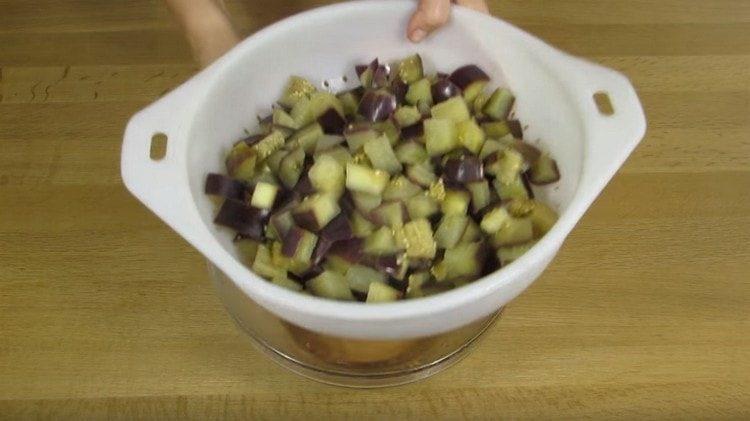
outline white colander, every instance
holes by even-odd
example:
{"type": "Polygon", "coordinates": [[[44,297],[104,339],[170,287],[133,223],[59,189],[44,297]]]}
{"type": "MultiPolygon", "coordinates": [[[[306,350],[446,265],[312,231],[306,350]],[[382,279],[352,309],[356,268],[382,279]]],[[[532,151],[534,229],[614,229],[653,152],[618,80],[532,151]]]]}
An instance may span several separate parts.
{"type": "Polygon", "coordinates": [[[638,97],[626,77],[612,70],[567,55],[504,21],[454,6],[450,23],[421,44],[412,44],[405,39],[405,29],[414,1],[353,1],[320,8],[285,19],[251,36],[208,68],[135,115],[127,125],[122,150],[122,176],[128,190],[225,273],[250,298],[283,319],[316,332],[345,337],[365,339],[402,339],[436,334],[454,329],[492,313],[521,293],[542,273],[562,244],[564,239],[644,135],[646,123],[638,97]],[[257,114],[266,114],[292,73],[337,89],[345,76],[354,81],[353,65],[377,57],[385,62],[417,52],[423,57],[427,71],[446,71],[471,62],[480,66],[498,83],[509,86],[516,96],[515,114],[526,128],[525,137],[550,152],[558,162],[563,179],[535,193],[560,211],[559,221],[528,253],[500,270],[466,286],[431,297],[377,305],[326,300],[286,290],[260,278],[241,263],[232,242],[233,233],[213,224],[214,204],[202,193],[206,173],[223,171],[223,160],[232,143],[243,136],[243,129],[253,130],[257,114]],[[156,132],[168,135],[166,156],[158,162],[149,158],[151,138],[156,132]],[[600,113],[592,97],[598,91],[607,93],[615,112],[608,117],[600,113]]]}

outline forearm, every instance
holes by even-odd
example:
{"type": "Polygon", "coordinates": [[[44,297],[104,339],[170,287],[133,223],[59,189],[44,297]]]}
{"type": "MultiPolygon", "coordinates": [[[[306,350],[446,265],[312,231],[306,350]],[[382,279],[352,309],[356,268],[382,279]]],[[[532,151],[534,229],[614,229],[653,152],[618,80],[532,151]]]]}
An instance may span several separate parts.
{"type": "Polygon", "coordinates": [[[195,58],[203,68],[208,65],[239,42],[239,38],[232,25],[222,0],[165,0],[170,9],[185,33],[195,58]]]}

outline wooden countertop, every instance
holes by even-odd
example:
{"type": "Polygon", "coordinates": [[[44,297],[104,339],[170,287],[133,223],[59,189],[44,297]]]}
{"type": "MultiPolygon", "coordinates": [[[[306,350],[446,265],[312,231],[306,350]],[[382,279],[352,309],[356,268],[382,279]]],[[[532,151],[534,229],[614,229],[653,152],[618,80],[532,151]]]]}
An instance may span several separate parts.
{"type": "MultiPolygon", "coordinates": [[[[124,125],[129,116],[195,72],[183,40],[159,1],[98,2],[87,0],[0,0],[0,387],[0,419],[50,418],[187,419],[228,418],[467,418],[750,418],[750,31],[750,2],[745,0],[565,1],[520,0],[491,2],[493,12],[566,50],[628,73],[639,91],[649,122],[648,135],[573,232],[548,270],[531,288],[508,307],[503,318],[464,361],[429,380],[397,388],[360,391],[322,385],[287,372],[253,349],[227,316],[209,284],[202,257],[126,192],[119,177],[119,152],[124,125]]],[[[236,0],[229,5],[240,26],[248,33],[285,16],[325,2],[308,0],[236,0]]]]}

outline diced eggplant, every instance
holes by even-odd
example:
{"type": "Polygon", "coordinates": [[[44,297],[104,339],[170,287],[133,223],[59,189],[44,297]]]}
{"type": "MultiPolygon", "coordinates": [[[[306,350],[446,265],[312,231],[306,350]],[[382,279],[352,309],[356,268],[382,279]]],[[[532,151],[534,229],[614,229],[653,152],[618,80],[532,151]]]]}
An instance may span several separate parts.
{"type": "Polygon", "coordinates": [[[483,267],[486,256],[486,247],[480,242],[460,244],[446,250],[443,259],[433,268],[433,274],[438,281],[442,281],[469,280],[474,279],[480,274],[483,267]]]}
{"type": "Polygon", "coordinates": [[[417,105],[421,102],[427,105],[431,105],[434,102],[431,94],[431,84],[428,78],[423,78],[415,82],[410,83],[405,98],[406,102],[411,105],[417,105]]]}
{"type": "Polygon", "coordinates": [[[353,238],[353,231],[350,223],[344,214],[340,213],[319,232],[319,240],[312,257],[313,264],[318,265],[326,256],[331,248],[336,242],[349,240],[353,238]]]}
{"type": "Polygon", "coordinates": [[[281,161],[279,165],[279,170],[278,177],[285,187],[292,189],[297,183],[302,173],[304,167],[305,153],[302,148],[297,148],[286,155],[281,161]]]}
{"type": "MultiPolygon", "coordinates": [[[[303,174],[302,175],[292,190],[291,191],[299,197],[305,197],[314,194],[316,190],[311,181],[309,177],[309,169],[308,172],[303,174]]],[[[307,168],[307,164],[305,167],[307,168]]]]}
{"type": "Polygon", "coordinates": [[[485,105],[483,109],[484,114],[496,120],[505,120],[507,117],[513,105],[515,98],[509,90],[502,88],[497,88],[494,92],[485,105]]]}
{"type": "Polygon", "coordinates": [[[334,243],[330,248],[328,258],[330,261],[331,256],[337,256],[351,263],[356,263],[361,260],[364,252],[364,241],[360,238],[353,238],[351,239],[334,243]]]}
{"type": "Polygon", "coordinates": [[[530,167],[528,172],[529,176],[529,180],[532,184],[539,185],[544,185],[554,183],[560,179],[560,173],[556,161],[545,154],[541,154],[535,162],[530,167]]]}
{"type": "Polygon", "coordinates": [[[266,160],[265,163],[274,174],[277,175],[279,174],[280,165],[283,158],[290,152],[284,149],[280,149],[271,154],[266,160]]]}
{"type": "Polygon", "coordinates": [[[405,254],[406,253],[396,253],[396,254],[373,256],[369,256],[366,263],[376,269],[381,271],[398,280],[404,280],[409,267],[409,260],[405,254]]]}
{"type": "Polygon", "coordinates": [[[534,246],[535,242],[527,242],[529,243],[514,245],[512,246],[502,247],[497,250],[497,257],[501,264],[504,266],[519,258],[534,246]]]}
{"type": "Polygon", "coordinates": [[[373,303],[390,302],[398,300],[401,296],[401,292],[397,290],[386,284],[378,282],[374,282],[369,284],[369,290],[368,288],[366,303],[373,303]]]}
{"type": "Polygon", "coordinates": [[[360,212],[355,210],[355,211],[351,213],[351,221],[352,231],[355,236],[360,237],[366,237],[373,233],[376,227],[372,222],[363,216],[360,212]]]}
{"type": "Polygon", "coordinates": [[[458,244],[465,231],[470,219],[464,215],[444,215],[437,228],[435,234],[435,239],[438,247],[445,249],[451,248],[458,244]]]}
{"type": "Polygon", "coordinates": [[[297,206],[298,202],[293,200],[276,211],[271,215],[269,222],[269,227],[272,227],[276,234],[278,239],[283,239],[294,224],[294,220],[292,214],[293,209],[297,206]]]}
{"type": "Polygon", "coordinates": [[[461,96],[455,96],[436,104],[431,107],[431,116],[435,119],[447,119],[457,123],[467,120],[471,117],[467,105],[461,96]]]}
{"type": "Polygon", "coordinates": [[[449,77],[450,81],[456,85],[461,89],[464,90],[475,82],[482,81],[486,82],[490,80],[489,76],[480,68],[477,66],[472,64],[463,66],[455,70],[449,77]]]}
{"type": "Polygon", "coordinates": [[[387,201],[401,200],[401,201],[405,202],[410,198],[422,192],[422,189],[417,185],[413,183],[407,178],[402,175],[394,178],[389,182],[382,195],[383,199],[387,201]]]}
{"type": "Polygon", "coordinates": [[[437,104],[447,100],[452,97],[461,96],[461,89],[456,85],[448,79],[438,79],[431,87],[431,94],[434,102],[437,104]]]}
{"type": "Polygon", "coordinates": [[[371,283],[375,282],[378,283],[386,284],[387,280],[387,276],[383,273],[370,267],[362,265],[350,265],[345,274],[349,287],[352,291],[366,294],[371,283]]]}
{"type": "Polygon", "coordinates": [[[344,115],[349,117],[353,116],[357,113],[360,100],[361,99],[356,90],[350,90],[337,94],[337,97],[341,103],[344,111],[344,115]]]}
{"type": "Polygon", "coordinates": [[[373,86],[377,88],[383,88],[388,86],[389,77],[390,73],[390,67],[387,65],[379,64],[375,69],[373,76],[373,86]]]}
{"type": "Polygon", "coordinates": [[[426,150],[421,143],[410,141],[400,143],[394,151],[398,160],[403,164],[412,165],[425,161],[428,157],[426,150]]]}
{"type": "Polygon", "coordinates": [[[353,301],[354,298],[346,280],[343,276],[335,272],[326,270],[316,277],[306,282],[306,286],[314,295],[336,300],[353,301]]]}
{"type": "Polygon", "coordinates": [[[255,174],[256,164],[258,159],[257,150],[249,146],[243,141],[238,141],[233,147],[229,153],[225,162],[229,176],[242,181],[249,182],[255,174]]]}
{"type": "Polygon", "coordinates": [[[493,121],[489,122],[485,122],[481,124],[481,128],[487,137],[490,138],[499,139],[511,134],[510,129],[506,121],[493,121]]]}
{"type": "Polygon", "coordinates": [[[482,232],[478,225],[470,218],[469,219],[466,228],[463,234],[459,240],[459,243],[469,243],[479,241],[482,239],[482,232]]]}
{"type": "Polygon", "coordinates": [[[365,215],[369,215],[370,211],[371,211],[377,207],[382,203],[382,196],[377,194],[373,194],[360,192],[351,192],[350,194],[353,202],[356,209],[361,212],[365,215]]]}
{"type": "Polygon", "coordinates": [[[370,255],[388,255],[396,253],[402,249],[396,242],[392,232],[391,228],[383,226],[365,239],[363,247],[363,252],[370,255]]]}
{"type": "Polygon", "coordinates": [[[506,148],[501,151],[494,152],[484,160],[484,167],[486,172],[493,175],[502,182],[508,184],[513,182],[525,168],[525,162],[522,155],[514,149],[510,148],[506,148]]]}
{"type": "Polygon", "coordinates": [[[248,206],[241,202],[227,198],[222,205],[214,220],[214,223],[231,228],[244,237],[250,238],[255,240],[262,241],[264,232],[264,224],[268,217],[268,211],[248,206]]]}
{"type": "Polygon", "coordinates": [[[504,146],[500,141],[492,139],[487,139],[484,143],[479,154],[480,159],[484,160],[495,152],[504,150],[504,146]]]}
{"type": "Polygon", "coordinates": [[[278,267],[274,265],[271,257],[271,253],[269,249],[265,244],[262,244],[258,247],[256,255],[251,268],[253,272],[267,279],[271,279],[280,274],[285,274],[285,269],[278,267]]]}
{"type": "Polygon", "coordinates": [[[473,109],[475,100],[479,95],[484,93],[484,89],[487,85],[489,81],[483,80],[478,80],[468,85],[465,89],[462,90],[462,95],[467,104],[473,109]]]}
{"type": "Polygon", "coordinates": [[[314,154],[316,156],[320,154],[326,153],[335,147],[340,145],[346,141],[342,135],[329,135],[322,135],[315,143],[314,154]]]}
{"type": "Polygon", "coordinates": [[[306,230],[296,226],[293,226],[287,233],[283,240],[281,252],[285,256],[298,261],[306,263],[310,262],[314,251],[318,242],[318,236],[306,230]]]}
{"type": "Polygon", "coordinates": [[[513,142],[512,147],[522,154],[527,164],[531,166],[539,159],[542,153],[537,147],[521,140],[517,140],[513,142]]]}
{"type": "Polygon", "coordinates": [[[523,129],[519,120],[513,119],[509,120],[507,120],[507,124],[509,128],[510,132],[513,136],[514,138],[519,139],[523,139],[523,129]]]}
{"type": "Polygon", "coordinates": [[[524,176],[522,172],[514,178],[511,182],[507,183],[502,181],[501,178],[497,178],[493,181],[493,185],[497,193],[501,200],[506,201],[514,199],[525,199],[533,197],[526,185],[523,179],[524,176]]]}
{"type": "Polygon", "coordinates": [[[386,136],[382,134],[381,136],[367,141],[364,146],[364,151],[375,169],[385,171],[391,174],[396,174],[402,172],[402,166],[395,154],[386,136]]]}
{"type": "MultiPolygon", "coordinates": [[[[557,220],[558,216],[556,212],[549,206],[541,202],[530,200],[528,202],[532,203],[531,212],[527,215],[533,224],[534,238],[540,238],[549,231],[557,220]]],[[[513,204],[509,204],[510,207],[513,204]]]]}
{"type": "Polygon", "coordinates": [[[484,132],[474,119],[468,119],[456,124],[458,141],[460,145],[464,147],[474,154],[479,154],[485,141],[485,134],[484,132]]]}
{"type": "Polygon", "coordinates": [[[371,88],[374,84],[374,80],[375,72],[380,65],[377,58],[371,62],[367,65],[356,65],[355,70],[358,76],[361,85],[365,88],[371,88]]]}
{"type": "Polygon", "coordinates": [[[442,203],[445,199],[446,194],[446,190],[442,178],[438,178],[435,182],[431,183],[428,189],[428,195],[437,201],[442,203]]]}
{"type": "Polygon", "coordinates": [[[382,121],[388,119],[396,109],[397,103],[395,96],[390,92],[383,90],[371,90],[365,92],[360,102],[358,110],[360,114],[364,116],[368,121],[373,122],[382,121]]]}
{"type": "Polygon", "coordinates": [[[320,125],[324,133],[329,134],[335,134],[339,135],[342,134],[346,125],[346,120],[333,108],[328,108],[322,115],[318,117],[317,121],[320,125]]]}
{"type": "Polygon", "coordinates": [[[441,205],[441,209],[444,215],[466,215],[468,211],[468,207],[470,202],[471,197],[469,193],[463,190],[446,190],[441,205]]]}
{"type": "Polygon", "coordinates": [[[413,273],[408,276],[408,285],[406,291],[406,298],[417,298],[423,296],[422,289],[423,285],[427,284],[431,279],[430,273],[425,271],[426,272],[417,272],[413,273]]]}
{"type": "Polygon", "coordinates": [[[323,130],[320,124],[315,122],[304,127],[293,134],[289,139],[287,143],[289,148],[302,148],[307,153],[314,151],[317,145],[318,140],[324,136],[323,130]]]}
{"type": "Polygon", "coordinates": [[[492,95],[486,91],[483,87],[476,95],[471,103],[473,113],[474,113],[475,117],[480,118],[485,118],[483,113],[483,109],[486,104],[492,95]]]}
{"type": "Polygon", "coordinates": [[[434,215],[440,210],[438,204],[431,196],[424,194],[419,194],[407,199],[406,205],[410,219],[429,218],[434,215]]]}
{"type": "Polygon", "coordinates": [[[309,180],[316,191],[329,194],[337,198],[342,195],[345,187],[345,178],[344,169],[332,156],[323,154],[316,157],[314,163],[308,172],[309,180]]]}
{"type": "Polygon", "coordinates": [[[491,200],[489,184],[487,180],[481,180],[475,182],[467,183],[466,188],[470,191],[471,197],[472,213],[476,214],[481,210],[490,204],[491,200]]]}
{"type": "Polygon", "coordinates": [[[381,194],[385,188],[390,178],[387,172],[379,170],[375,170],[358,164],[348,163],[346,169],[346,187],[350,190],[373,194],[381,194]]]}
{"type": "Polygon", "coordinates": [[[352,263],[345,259],[337,255],[333,255],[329,253],[326,258],[322,265],[323,270],[327,270],[335,272],[340,274],[345,275],[348,270],[352,265],[352,263]]]}
{"type": "Polygon", "coordinates": [[[298,127],[296,122],[284,109],[280,108],[275,108],[272,114],[272,120],[273,126],[278,127],[285,127],[291,129],[297,129],[298,127]]]}
{"type": "Polygon", "coordinates": [[[213,173],[209,173],[206,179],[205,188],[204,190],[206,194],[213,195],[240,201],[244,199],[246,189],[246,185],[244,183],[221,174],[213,173]]]}
{"type": "Polygon", "coordinates": [[[410,84],[423,78],[424,72],[421,58],[418,54],[414,54],[400,61],[398,67],[398,76],[400,80],[407,84],[410,84]]]}
{"type": "Polygon", "coordinates": [[[337,198],[329,194],[315,194],[304,199],[295,209],[292,214],[295,221],[299,226],[314,232],[318,232],[339,214],[341,210],[337,202],[337,198]]]}
{"type": "Polygon", "coordinates": [[[534,236],[532,223],[530,218],[522,218],[508,217],[497,232],[493,233],[490,239],[492,246],[496,248],[524,243],[532,240],[534,236]]]}
{"type": "Polygon", "coordinates": [[[392,228],[403,226],[404,223],[409,219],[407,210],[403,202],[399,201],[392,201],[388,202],[385,202],[371,211],[370,214],[373,221],[379,225],[385,225],[392,228]]]}
{"type": "Polygon", "coordinates": [[[293,107],[301,98],[305,98],[316,91],[314,85],[305,79],[297,76],[292,76],[289,81],[279,102],[282,105],[289,108],[293,107]]]}
{"type": "Polygon", "coordinates": [[[490,235],[494,234],[500,230],[512,218],[505,207],[497,206],[485,214],[481,220],[480,227],[484,232],[490,235]]]}
{"type": "Polygon", "coordinates": [[[352,153],[356,153],[360,151],[366,142],[372,139],[379,137],[380,135],[368,122],[363,124],[351,124],[344,130],[344,136],[348,145],[349,149],[352,153]]]}
{"type": "Polygon", "coordinates": [[[421,186],[426,188],[432,185],[437,179],[432,164],[429,160],[425,160],[420,163],[408,167],[406,173],[408,178],[413,182],[421,186]]]}
{"type": "Polygon", "coordinates": [[[422,119],[421,113],[419,111],[416,106],[406,106],[406,105],[397,108],[393,114],[393,118],[400,128],[407,127],[414,124],[418,122],[422,119]]]}
{"type": "Polygon", "coordinates": [[[432,118],[423,121],[424,127],[424,137],[427,151],[430,156],[442,155],[454,149],[458,146],[458,138],[456,124],[451,119],[444,119],[432,118]]]}
{"type": "Polygon", "coordinates": [[[457,158],[451,158],[446,161],[443,167],[443,175],[445,182],[456,184],[465,184],[480,181],[484,179],[484,171],[482,162],[475,156],[471,155],[464,155],[457,158]]]}
{"type": "Polygon", "coordinates": [[[277,185],[264,182],[258,182],[254,188],[250,205],[256,208],[263,209],[271,209],[275,202],[277,194],[279,189],[277,185]]]}
{"type": "Polygon", "coordinates": [[[408,222],[404,225],[403,229],[406,242],[406,253],[409,258],[422,258],[431,259],[435,257],[436,251],[436,243],[433,237],[431,225],[427,219],[422,218],[408,222]]]}
{"type": "Polygon", "coordinates": [[[396,98],[398,104],[403,104],[405,101],[405,97],[408,90],[408,84],[404,82],[399,78],[395,78],[391,83],[390,90],[396,98]]]}
{"type": "Polygon", "coordinates": [[[319,91],[314,93],[310,97],[310,122],[315,120],[326,112],[330,108],[334,108],[340,115],[344,115],[344,111],[343,106],[338,98],[330,92],[319,91]]]}
{"type": "Polygon", "coordinates": [[[346,164],[352,160],[353,158],[348,149],[342,146],[335,146],[328,149],[317,152],[314,155],[314,159],[321,155],[327,155],[335,159],[339,164],[342,168],[345,168],[346,164]]]}
{"type": "Polygon", "coordinates": [[[418,140],[422,138],[424,134],[424,125],[422,120],[412,125],[401,128],[401,136],[403,140],[408,140],[413,139],[418,140]]]}
{"type": "Polygon", "coordinates": [[[272,278],[271,282],[276,285],[284,288],[299,292],[302,291],[303,288],[301,284],[292,280],[290,280],[286,274],[279,273],[272,278]]]}

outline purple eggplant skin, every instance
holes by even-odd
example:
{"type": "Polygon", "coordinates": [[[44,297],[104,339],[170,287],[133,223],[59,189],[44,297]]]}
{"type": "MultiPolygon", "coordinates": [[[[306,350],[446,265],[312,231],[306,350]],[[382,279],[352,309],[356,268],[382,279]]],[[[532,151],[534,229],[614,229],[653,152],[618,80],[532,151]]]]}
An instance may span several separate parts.
{"type": "Polygon", "coordinates": [[[431,90],[432,97],[435,103],[439,103],[444,101],[452,97],[461,95],[461,88],[460,88],[448,79],[440,79],[432,85],[431,90]]]}
{"type": "Polygon", "coordinates": [[[405,96],[408,90],[408,85],[402,81],[400,77],[396,77],[393,81],[391,85],[391,91],[396,98],[396,99],[399,104],[403,104],[405,101],[405,96]]]}
{"type": "Polygon", "coordinates": [[[297,196],[302,197],[308,196],[316,192],[316,191],[311,182],[307,173],[304,173],[300,178],[297,183],[292,190],[297,196]]]}
{"type": "Polygon", "coordinates": [[[512,120],[507,120],[507,124],[511,134],[517,139],[522,139],[523,137],[523,130],[520,121],[516,119],[510,119],[512,120]]]}
{"type": "Polygon", "coordinates": [[[327,256],[330,249],[335,243],[352,239],[353,235],[349,221],[343,213],[341,213],[325,226],[318,234],[318,242],[312,256],[312,261],[313,265],[319,265],[322,260],[327,256]]]}
{"type": "Polygon", "coordinates": [[[329,248],[328,254],[335,255],[344,259],[351,263],[357,263],[361,261],[363,257],[363,239],[354,237],[356,238],[336,242],[329,248]]]}
{"type": "Polygon", "coordinates": [[[420,137],[424,135],[423,120],[416,123],[405,127],[401,129],[401,138],[404,140],[420,137]]]}
{"type": "Polygon", "coordinates": [[[384,87],[388,86],[388,80],[390,73],[390,68],[385,65],[378,65],[375,69],[373,73],[373,82],[376,87],[384,88],[384,87]]]}
{"type": "Polygon", "coordinates": [[[487,252],[485,255],[484,263],[481,270],[481,275],[482,277],[490,274],[496,271],[502,267],[501,263],[497,257],[496,253],[491,252],[487,252]]]}
{"type": "Polygon", "coordinates": [[[350,193],[348,189],[346,189],[341,197],[338,202],[340,207],[342,211],[341,214],[352,215],[356,210],[356,206],[350,193]]]}
{"type": "Polygon", "coordinates": [[[489,77],[482,69],[475,65],[471,64],[456,69],[449,77],[450,81],[462,89],[464,89],[472,83],[481,80],[490,81],[489,77]]]}
{"type": "Polygon", "coordinates": [[[284,237],[282,243],[282,254],[288,257],[293,257],[296,252],[300,242],[304,234],[305,230],[297,226],[292,226],[284,237]]]}
{"type": "Polygon", "coordinates": [[[536,147],[526,142],[520,141],[522,140],[518,140],[513,143],[513,147],[517,152],[521,153],[527,163],[531,166],[540,157],[542,152],[536,147]]]}
{"type": "Polygon", "coordinates": [[[352,294],[357,301],[362,302],[366,302],[367,295],[368,294],[353,290],[352,289],[352,294]]]}
{"type": "Polygon", "coordinates": [[[324,133],[329,134],[341,135],[343,132],[346,125],[346,121],[334,108],[330,108],[324,112],[317,120],[323,129],[324,133]]]}
{"type": "Polygon", "coordinates": [[[483,164],[479,158],[473,155],[465,155],[457,158],[451,158],[447,160],[443,168],[443,175],[445,182],[452,184],[463,184],[482,180],[484,176],[483,164]]]}
{"type": "Polygon", "coordinates": [[[373,73],[376,70],[379,65],[379,61],[376,57],[373,61],[368,64],[364,65],[364,64],[355,65],[355,71],[358,77],[365,71],[368,67],[372,69],[373,73]]]}
{"type": "Polygon", "coordinates": [[[222,174],[213,173],[209,173],[207,177],[204,190],[205,194],[220,196],[229,199],[240,201],[244,200],[245,194],[247,188],[245,184],[222,174]]]}
{"type": "Polygon", "coordinates": [[[399,260],[403,259],[398,255],[374,256],[367,255],[365,259],[365,264],[384,273],[385,273],[392,277],[397,277],[403,263],[399,260]]]}
{"type": "Polygon", "coordinates": [[[450,75],[446,73],[442,72],[437,72],[436,75],[436,77],[438,80],[442,79],[446,79],[450,77],[450,75]]]}
{"type": "Polygon", "coordinates": [[[529,174],[528,169],[527,171],[520,174],[521,180],[527,192],[528,196],[531,200],[535,198],[531,185],[529,178],[529,174]]]}
{"type": "Polygon", "coordinates": [[[216,224],[228,227],[234,229],[239,235],[259,241],[264,241],[264,225],[269,215],[268,211],[248,206],[244,203],[236,200],[229,199],[224,201],[219,211],[214,220],[216,224]]]}
{"type": "Polygon", "coordinates": [[[336,217],[327,224],[319,233],[319,239],[327,239],[334,243],[340,241],[353,239],[353,233],[348,219],[343,213],[339,213],[336,217]]]}
{"type": "Polygon", "coordinates": [[[388,119],[393,113],[397,106],[396,97],[389,92],[381,90],[374,91],[370,90],[365,93],[362,98],[359,105],[359,113],[372,123],[388,119]]]}

